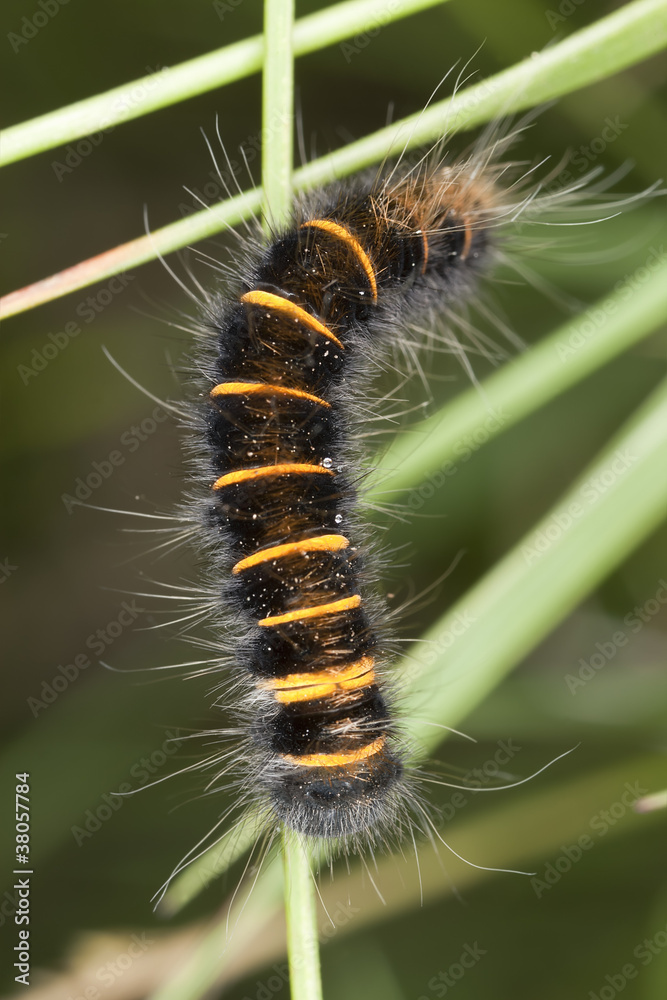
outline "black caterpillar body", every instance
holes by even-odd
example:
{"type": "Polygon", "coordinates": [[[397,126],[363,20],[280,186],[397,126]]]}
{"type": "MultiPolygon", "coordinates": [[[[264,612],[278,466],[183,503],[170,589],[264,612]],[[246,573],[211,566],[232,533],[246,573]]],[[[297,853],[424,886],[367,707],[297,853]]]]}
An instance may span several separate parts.
{"type": "Polygon", "coordinates": [[[436,306],[470,294],[476,273],[488,260],[490,245],[484,218],[493,211],[493,184],[465,179],[451,169],[442,168],[428,176],[374,181],[320,195],[294,216],[293,225],[262,250],[244,277],[237,299],[218,304],[208,317],[218,336],[217,356],[207,372],[213,383],[205,430],[212,494],[205,516],[215,564],[228,578],[221,600],[235,608],[247,628],[233,669],[246,677],[246,702],[241,708],[251,745],[244,785],[255,797],[265,800],[277,821],[305,835],[327,838],[353,837],[394,824],[406,799],[406,752],[382,676],[383,603],[374,592],[371,553],[356,511],[355,452],[351,439],[350,391],[363,394],[370,360],[386,348],[390,333],[436,306]]]}

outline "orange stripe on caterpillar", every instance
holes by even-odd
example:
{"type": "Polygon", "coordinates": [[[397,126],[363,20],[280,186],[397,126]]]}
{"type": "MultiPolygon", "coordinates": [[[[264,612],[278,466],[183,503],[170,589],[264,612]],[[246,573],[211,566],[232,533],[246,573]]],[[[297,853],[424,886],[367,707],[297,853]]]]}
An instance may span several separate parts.
{"type": "Polygon", "coordinates": [[[460,257],[463,262],[467,258],[472,241],[472,229],[468,217],[463,216],[462,223],[464,231],[464,245],[460,257]]]}
{"type": "Polygon", "coordinates": [[[260,687],[274,692],[276,700],[283,704],[305,701],[309,701],[331,696],[338,693],[366,687],[374,683],[375,677],[373,657],[366,656],[340,670],[327,670],[308,673],[294,674],[261,682],[260,687]]]}
{"type": "Polygon", "coordinates": [[[426,271],[428,262],[429,252],[429,246],[428,239],[426,233],[423,229],[417,231],[418,235],[421,235],[423,247],[423,259],[421,271],[423,275],[426,271]]]}
{"type": "Polygon", "coordinates": [[[344,350],[344,346],[340,341],[324,324],[311,314],[288,299],[276,294],[259,290],[254,290],[242,295],[240,301],[245,304],[258,305],[270,310],[274,310],[285,315],[325,336],[339,347],[344,350]]]}
{"type": "Polygon", "coordinates": [[[234,575],[246,569],[270,560],[277,559],[296,553],[315,551],[338,551],[349,546],[349,541],[345,536],[333,534],[327,534],[295,542],[282,544],[261,550],[237,562],[231,570],[234,575]]]}
{"type": "Polygon", "coordinates": [[[315,685],[305,688],[276,692],[275,699],[279,704],[290,704],[302,702],[314,701],[351,691],[366,688],[372,685],[376,679],[373,670],[364,675],[344,682],[315,685]]]}
{"type": "Polygon", "coordinates": [[[301,390],[265,383],[226,382],[215,386],[209,394],[211,398],[226,395],[259,395],[266,396],[279,395],[298,399],[302,399],[314,402],[327,408],[331,408],[331,404],[315,395],[301,390]]]}
{"type": "Polygon", "coordinates": [[[354,596],[325,604],[312,607],[303,608],[277,616],[272,616],[259,620],[258,625],[263,626],[273,626],[288,622],[323,616],[359,607],[361,603],[361,598],[358,594],[354,596]]]}
{"type": "Polygon", "coordinates": [[[345,767],[364,760],[381,752],[385,744],[385,737],[380,737],[356,751],[343,752],[319,753],[300,756],[286,755],[281,755],[282,759],[296,765],[306,767],[345,767]]]}
{"type": "Polygon", "coordinates": [[[224,475],[214,482],[212,488],[217,490],[225,486],[269,476],[288,474],[308,474],[312,473],[334,475],[333,471],[322,466],[298,463],[284,463],[268,466],[239,470],[224,475]]]}
{"type": "Polygon", "coordinates": [[[358,660],[341,668],[334,667],[320,671],[297,673],[281,677],[270,678],[261,682],[260,687],[274,690],[295,688],[310,684],[350,679],[359,676],[373,667],[374,661],[371,656],[364,656],[358,660]]]}
{"type": "Polygon", "coordinates": [[[346,227],[327,219],[315,219],[304,222],[300,228],[317,228],[335,235],[345,242],[353,251],[357,257],[369,281],[374,302],[377,302],[377,284],[375,271],[368,255],[354,235],[346,227]]]}

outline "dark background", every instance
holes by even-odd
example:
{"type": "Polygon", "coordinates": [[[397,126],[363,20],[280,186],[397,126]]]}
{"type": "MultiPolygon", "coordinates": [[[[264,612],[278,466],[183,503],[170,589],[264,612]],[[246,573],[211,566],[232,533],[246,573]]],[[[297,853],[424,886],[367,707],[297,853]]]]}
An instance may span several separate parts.
{"type": "MultiPolygon", "coordinates": [[[[10,884],[13,772],[30,770],[33,811],[33,984],[37,996],[72,996],[71,979],[40,982],[38,971],[70,972],[124,953],[133,932],[166,932],[215,911],[239,875],[214,885],[171,925],[153,915],[149,900],[179,858],[217,818],[220,802],[199,796],[198,780],[186,775],[125,800],[95,834],[76,844],[75,833],[113,788],[146,784],[144,757],[156,779],[191,761],[197,750],[184,743],[166,764],[159,755],[168,736],[220,724],[220,714],[210,710],[209,681],[132,671],[194,657],[163,625],[172,611],[155,598],[131,595],[197,579],[190,551],[145,555],[161,539],[122,531],[149,525],[132,517],[65,505],[62,498],[114,451],[123,459],[89,499],[100,507],[149,513],[172,510],[183,489],[182,460],[174,422],[144,423],[156,405],[121,376],[101,352],[103,344],[136,381],[160,398],[183,394],[173,370],[192,338],[175,328],[194,307],[158,262],[133,271],[131,281],[87,322],[86,299],[114,286],[105,281],[5,323],[2,332],[4,541],[0,554],[14,568],[2,586],[5,694],[0,705],[3,737],[3,892],[10,884]],[[82,330],[36,375],[26,379],[22,368],[73,320],[82,330]],[[141,608],[135,622],[95,656],[87,639],[117,621],[125,600],[141,608]],[[44,689],[83,653],[91,663],[48,705],[44,689]]],[[[429,997],[446,995],[433,980],[477,940],[488,954],[455,986],[457,1000],[475,997],[589,997],[619,971],[642,940],[665,930],[664,816],[627,817],[541,899],[522,876],[488,876],[453,898],[446,874],[441,874],[442,898],[395,913],[389,905],[376,923],[335,937],[323,952],[326,996],[429,997]]],[[[521,778],[580,740],[576,753],[525,788],[470,804],[470,817],[487,811],[487,844],[475,845],[474,860],[484,865],[494,843],[494,810],[613,765],[631,761],[665,750],[665,609],[656,614],[580,693],[570,694],[564,679],[618,630],[634,607],[654,598],[667,574],[664,527],[628,559],[464,724],[478,745],[448,744],[441,756],[465,772],[494,756],[499,739],[513,738],[524,750],[511,775],[521,778]]],[[[4,169],[1,291],[10,291],[143,233],[144,205],[153,229],[176,219],[193,200],[182,188],[203,190],[214,168],[199,129],[214,137],[216,114],[227,151],[253,147],[260,123],[260,80],[257,76],[115,128],[69,172],[63,171],[67,150],[60,147],[4,169]]],[[[466,554],[451,577],[405,622],[404,635],[415,636],[497,561],[542,516],[665,373],[665,331],[652,337],[474,455],[423,512],[435,516],[392,525],[389,542],[406,547],[405,567],[386,583],[406,595],[432,583],[462,548],[466,554]]],[[[319,155],[421,108],[453,62],[470,59],[480,77],[497,71],[610,12],[617,5],[590,1],[571,5],[523,1],[461,0],[386,27],[349,50],[337,45],[296,61],[298,96],[308,154],[319,155]]],[[[8,38],[38,6],[6,0],[2,36],[6,125],[19,122],[260,31],[262,5],[254,0],[224,5],[70,1],[16,53],[8,38]]],[[[594,162],[609,172],[631,159],[634,165],[616,190],[641,191],[664,174],[664,64],[657,58],[547,108],[522,141],[521,157],[530,160],[588,146],[612,117],[627,126],[594,162]]],[[[599,227],[564,232],[560,262],[529,262],[561,290],[559,303],[523,284],[495,284],[491,293],[513,329],[530,344],[568,318],[565,293],[589,304],[664,244],[664,205],[655,200],[599,227]]],[[[624,987],[624,997],[658,998],[667,982],[667,948],[624,987]]],[[[147,996],[162,974],[154,963],[138,986],[129,973],[99,990],[104,998],[147,996]]],[[[434,405],[468,386],[455,363],[433,362],[434,405]]],[[[515,833],[527,845],[524,866],[540,872],[562,852],[531,851],[531,829],[515,833]]],[[[259,968],[223,995],[254,998],[271,973],[259,968]]],[[[201,248],[224,261],[230,243],[221,236],[201,248]]],[[[211,269],[189,256],[201,282],[215,282],[211,269]]],[[[6,919],[0,931],[10,951],[16,929],[6,919]]],[[[299,16],[327,5],[298,1],[299,16]]],[[[479,378],[491,369],[486,360],[472,359],[479,378]]],[[[252,181],[259,182],[259,157],[251,161],[252,181]]],[[[397,868],[395,878],[410,881],[417,875],[397,868]]]]}

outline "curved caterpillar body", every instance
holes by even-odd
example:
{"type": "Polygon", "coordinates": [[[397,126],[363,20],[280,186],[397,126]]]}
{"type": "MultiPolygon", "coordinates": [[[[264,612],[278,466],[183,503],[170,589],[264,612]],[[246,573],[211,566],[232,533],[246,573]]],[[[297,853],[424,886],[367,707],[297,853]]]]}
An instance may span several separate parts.
{"type": "Polygon", "coordinates": [[[268,804],[276,820],[310,837],[347,838],[395,826],[411,796],[406,768],[407,756],[383,675],[384,609],[372,586],[372,556],[356,510],[355,453],[351,443],[349,395],[362,399],[372,359],[386,348],[391,333],[438,305],[467,296],[491,250],[484,218],[496,212],[493,182],[443,167],[434,172],[375,180],[321,194],[296,213],[292,227],[259,251],[235,299],[209,309],[209,324],[217,333],[217,356],[206,372],[214,384],[205,418],[205,443],[211,492],[204,517],[216,572],[225,573],[222,601],[237,610],[247,630],[235,657],[237,675],[245,674],[242,714],[251,745],[244,784],[268,804]]]}

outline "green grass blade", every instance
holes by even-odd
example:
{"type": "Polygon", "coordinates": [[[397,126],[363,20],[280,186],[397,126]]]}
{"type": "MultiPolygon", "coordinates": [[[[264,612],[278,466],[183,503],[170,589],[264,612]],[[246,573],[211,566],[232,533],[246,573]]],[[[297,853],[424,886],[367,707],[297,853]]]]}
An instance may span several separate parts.
{"type": "MultiPolygon", "coordinates": [[[[293,112],[294,73],[292,43],[292,30],[294,15],[294,0],[265,0],[264,12],[265,61],[263,75],[263,137],[262,154],[263,214],[264,228],[268,235],[288,220],[292,203],[293,112]]],[[[281,841],[284,869],[284,900],[287,935],[290,993],[293,1000],[321,1000],[322,993],[314,882],[307,853],[301,840],[285,829],[281,841]]]]}
{"type": "MultiPolygon", "coordinates": [[[[664,757],[659,753],[622,761],[566,780],[545,790],[536,785],[528,792],[498,794],[497,808],[465,822],[454,822],[444,835],[458,853],[482,865],[504,868],[529,866],[533,859],[543,860],[561,849],[561,844],[575,842],[588,827],[591,818],[618,800],[628,781],[649,788],[659,787],[664,775],[664,757]]],[[[227,919],[222,917],[195,950],[175,980],[153,994],[148,1000],[197,1000],[217,983],[218,987],[279,958],[275,936],[269,940],[267,930],[279,917],[281,905],[281,866],[270,860],[246,901],[235,904],[245,912],[229,921],[232,950],[220,958],[227,935],[227,919]]],[[[336,935],[354,932],[467,889],[498,875],[487,870],[459,863],[442,848],[439,857],[428,844],[419,854],[420,879],[414,869],[397,879],[395,856],[380,859],[372,878],[382,889],[384,900],[368,890],[368,875],[359,865],[347,875],[339,868],[334,881],[324,880],[321,889],[325,909],[334,913],[342,900],[349,900],[355,909],[355,919],[336,928],[336,935]],[[443,876],[443,859],[451,877],[443,876]]],[[[646,818],[630,812],[617,832],[646,825],[646,818]]]]}
{"type": "MultiPolygon", "coordinates": [[[[638,545],[645,540],[667,515],[667,380],[664,381],[615,439],[541,523],[424,634],[414,653],[396,666],[396,675],[407,690],[405,707],[412,720],[406,728],[425,753],[434,748],[447,734],[431,724],[456,726],[526,655],[638,545]],[[614,482],[586,506],[584,501],[597,480],[607,477],[619,455],[632,456],[614,482]],[[553,534],[552,526],[568,520],[572,523],[541,553],[532,553],[542,536],[553,534]]],[[[207,854],[192,867],[206,865],[207,854]]],[[[178,879],[167,897],[178,891],[178,879]]]]}
{"type": "MultiPolygon", "coordinates": [[[[614,13],[538,54],[427,109],[313,162],[294,173],[294,189],[307,190],[359,170],[392,155],[487,121],[500,113],[508,114],[569,92],[602,79],[652,55],[667,45],[667,3],[663,0],[635,0],[614,13]]],[[[152,232],[10,294],[0,299],[0,316],[8,317],[64,295],[211,236],[258,212],[262,199],[261,191],[255,189],[152,232]]]]}
{"type": "Polygon", "coordinates": [[[285,831],[282,839],[284,864],[285,908],[287,931],[287,947],[290,975],[291,1000],[321,1000],[322,996],[315,888],[315,882],[306,848],[300,839],[289,831],[285,831]]]}
{"type": "Polygon", "coordinates": [[[234,826],[223,834],[219,842],[207,850],[205,854],[187,866],[183,872],[176,878],[158,907],[160,912],[166,917],[172,916],[184,907],[211,883],[227,870],[257,842],[265,826],[265,817],[258,811],[250,810],[244,817],[242,823],[234,826]]]}
{"type": "Polygon", "coordinates": [[[292,33],[294,14],[294,0],[265,1],[265,58],[262,87],[262,160],[263,218],[265,232],[269,235],[288,220],[292,203],[293,131],[294,113],[294,68],[292,44],[292,33]]]}
{"type": "MultiPolygon", "coordinates": [[[[529,869],[562,852],[562,845],[576,843],[582,832],[591,832],[590,820],[620,799],[627,786],[657,787],[664,774],[664,757],[657,753],[622,760],[606,767],[593,769],[541,790],[537,782],[528,789],[493,792],[496,806],[469,820],[461,821],[462,815],[444,827],[442,835],[461,856],[477,864],[492,867],[529,869]]],[[[337,900],[348,899],[358,911],[348,926],[343,925],[338,932],[359,932],[364,928],[451,896],[455,905],[460,905],[458,894],[493,878],[531,884],[532,879],[520,875],[495,873],[460,862],[441,845],[437,854],[427,845],[419,853],[420,874],[412,868],[401,878],[396,877],[396,857],[381,858],[372,875],[387,897],[383,900],[367,890],[367,874],[358,867],[347,876],[340,870],[333,885],[322,887],[323,906],[333,908],[337,900]]],[[[627,835],[647,825],[646,820],[629,808],[621,823],[609,836],[627,835]]],[[[525,888],[539,899],[540,885],[525,888]]],[[[599,835],[593,834],[590,840],[599,845],[599,835]]],[[[467,793],[468,801],[475,799],[473,792],[467,793]]],[[[536,881],[541,881],[539,868],[536,881]]]]}
{"type": "MultiPolygon", "coordinates": [[[[461,91],[453,96],[339,150],[335,155],[336,176],[344,176],[407,149],[429,143],[440,137],[477,126],[501,115],[508,115],[559,97],[606,78],[660,51],[667,46],[667,0],[635,0],[605,18],[507,69],[461,91]]],[[[322,172],[322,161],[315,161],[300,172],[299,185],[323,184],[334,177],[322,172]]]]}
{"type": "Polygon", "coordinates": [[[230,911],[226,910],[212,921],[199,942],[193,947],[189,957],[177,973],[150,995],[149,1000],[195,1000],[206,995],[223,974],[229,964],[237,964],[237,956],[248,950],[255,951],[253,943],[265,930],[269,931],[279,911],[283,889],[283,874],[281,866],[274,863],[265,868],[260,884],[254,887],[248,898],[242,898],[230,911]]]}
{"type": "MultiPolygon", "coordinates": [[[[94,133],[105,130],[254,74],[262,68],[264,42],[261,34],[169,68],[155,71],[149,75],[4,130],[0,155],[0,167],[94,133]]],[[[294,26],[294,52],[297,57],[337,43],[368,30],[440,4],[447,0],[394,0],[390,5],[384,0],[348,0],[297,21],[294,26]]]]}
{"type": "MultiPolygon", "coordinates": [[[[408,712],[420,718],[455,726],[539,642],[662,522],[667,514],[667,382],[666,378],[618,435],[546,517],[472,589],[425,633],[412,656],[396,666],[397,676],[409,683],[408,712]]],[[[442,740],[442,733],[421,720],[407,727],[426,752],[442,740]]]]}
{"type": "Polygon", "coordinates": [[[455,460],[458,446],[476,432],[482,432],[488,441],[541,407],[659,328],[667,320],[667,259],[653,255],[650,270],[643,266],[611,295],[598,302],[487,379],[481,392],[473,388],[465,392],[428,419],[396,436],[378,464],[376,472],[377,485],[371,489],[371,498],[381,500],[391,491],[413,488],[429,477],[444,476],[444,468],[455,460]]]}

